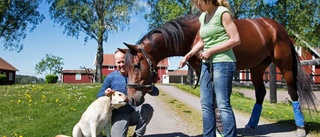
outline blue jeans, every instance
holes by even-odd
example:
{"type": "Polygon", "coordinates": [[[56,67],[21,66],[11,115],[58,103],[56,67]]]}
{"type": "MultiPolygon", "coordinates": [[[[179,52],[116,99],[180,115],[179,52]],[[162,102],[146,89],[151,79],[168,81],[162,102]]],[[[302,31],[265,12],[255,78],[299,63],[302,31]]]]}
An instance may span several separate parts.
{"type": "Polygon", "coordinates": [[[202,108],[203,126],[203,137],[215,137],[216,122],[215,109],[215,103],[217,103],[217,107],[220,112],[223,128],[223,132],[224,137],[237,137],[236,130],[236,123],[235,118],[230,102],[230,97],[232,90],[232,81],[234,73],[237,65],[233,62],[219,62],[217,63],[202,63],[201,75],[200,80],[201,80],[200,87],[200,99],[202,108]]]}
{"type": "Polygon", "coordinates": [[[151,119],[153,115],[153,107],[149,104],[143,104],[137,107],[136,107],[134,111],[130,113],[116,113],[118,114],[113,113],[112,118],[111,137],[127,137],[127,134],[129,126],[136,126],[135,130],[135,134],[138,136],[142,136],[145,134],[146,130],[146,128],[151,119]]]}

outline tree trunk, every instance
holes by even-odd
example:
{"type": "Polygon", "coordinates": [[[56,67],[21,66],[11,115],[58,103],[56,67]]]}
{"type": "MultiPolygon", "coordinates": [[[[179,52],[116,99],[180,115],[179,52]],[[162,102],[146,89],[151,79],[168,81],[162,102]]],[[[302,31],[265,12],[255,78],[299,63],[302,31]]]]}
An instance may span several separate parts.
{"type": "Polygon", "coordinates": [[[97,83],[101,83],[103,82],[102,77],[102,71],[103,55],[103,32],[101,32],[98,37],[98,45],[96,59],[97,63],[96,61],[96,81],[97,83]]]}

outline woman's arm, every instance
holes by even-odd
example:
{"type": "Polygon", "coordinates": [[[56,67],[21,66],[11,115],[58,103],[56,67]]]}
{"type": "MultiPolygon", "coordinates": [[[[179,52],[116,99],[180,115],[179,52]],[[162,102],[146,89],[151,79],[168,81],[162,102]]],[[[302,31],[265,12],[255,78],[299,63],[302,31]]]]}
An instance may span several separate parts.
{"type": "Polygon", "coordinates": [[[188,52],[180,62],[179,67],[180,68],[184,67],[185,66],[187,61],[193,56],[197,54],[203,49],[204,45],[204,43],[202,39],[200,37],[200,39],[197,43],[191,50],[191,51],[188,52]]]}

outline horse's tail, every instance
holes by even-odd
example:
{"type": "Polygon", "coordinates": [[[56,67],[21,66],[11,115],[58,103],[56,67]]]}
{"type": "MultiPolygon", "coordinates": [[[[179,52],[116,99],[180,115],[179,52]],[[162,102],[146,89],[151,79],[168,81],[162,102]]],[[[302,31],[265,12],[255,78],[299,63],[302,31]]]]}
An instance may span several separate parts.
{"type": "Polygon", "coordinates": [[[300,104],[302,104],[303,107],[307,107],[307,108],[309,111],[313,109],[317,111],[316,103],[317,99],[313,93],[311,84],[312,82],[310,78],[303,68],[300,63],[299,57],[294,47],[292,41],[291,43],[291,48],[293,59],[294,66],[293,71],[296,81],[298,95],[300,104]]]}

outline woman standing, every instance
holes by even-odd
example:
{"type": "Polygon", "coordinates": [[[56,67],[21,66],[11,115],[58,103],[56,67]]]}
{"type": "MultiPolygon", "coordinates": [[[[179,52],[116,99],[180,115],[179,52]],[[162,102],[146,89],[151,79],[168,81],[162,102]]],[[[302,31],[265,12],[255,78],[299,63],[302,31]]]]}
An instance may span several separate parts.
{"type": "Polygon", "coordinates": [[[180,62],[180,67],[183,67],[192,56],[197,55],[202,59],[202,67],[200,79],[201,80],[200,87],[200,99],[202,107],[203,127],[203,137],[215,137],[216,122],[215,109],[214,107],[216,102],[216,104],[220,112],[223,128],[223,135],[226,137],[236,137],[236,123],[233,111],[230,102],[230,97],[232,90],[232,81],[236,66],[236,59],[234,54],[232,48],[240,44],[240,39],[238,31],[233,21],[233,19],[228,1],[224,0],[194,0],[195,5],[202,13],[199,18],[201,25],[199,33],[200,33],[201,39],[195,46],[180,62]],[[203,52],[199,52],[203,50],[203,52]]]}

